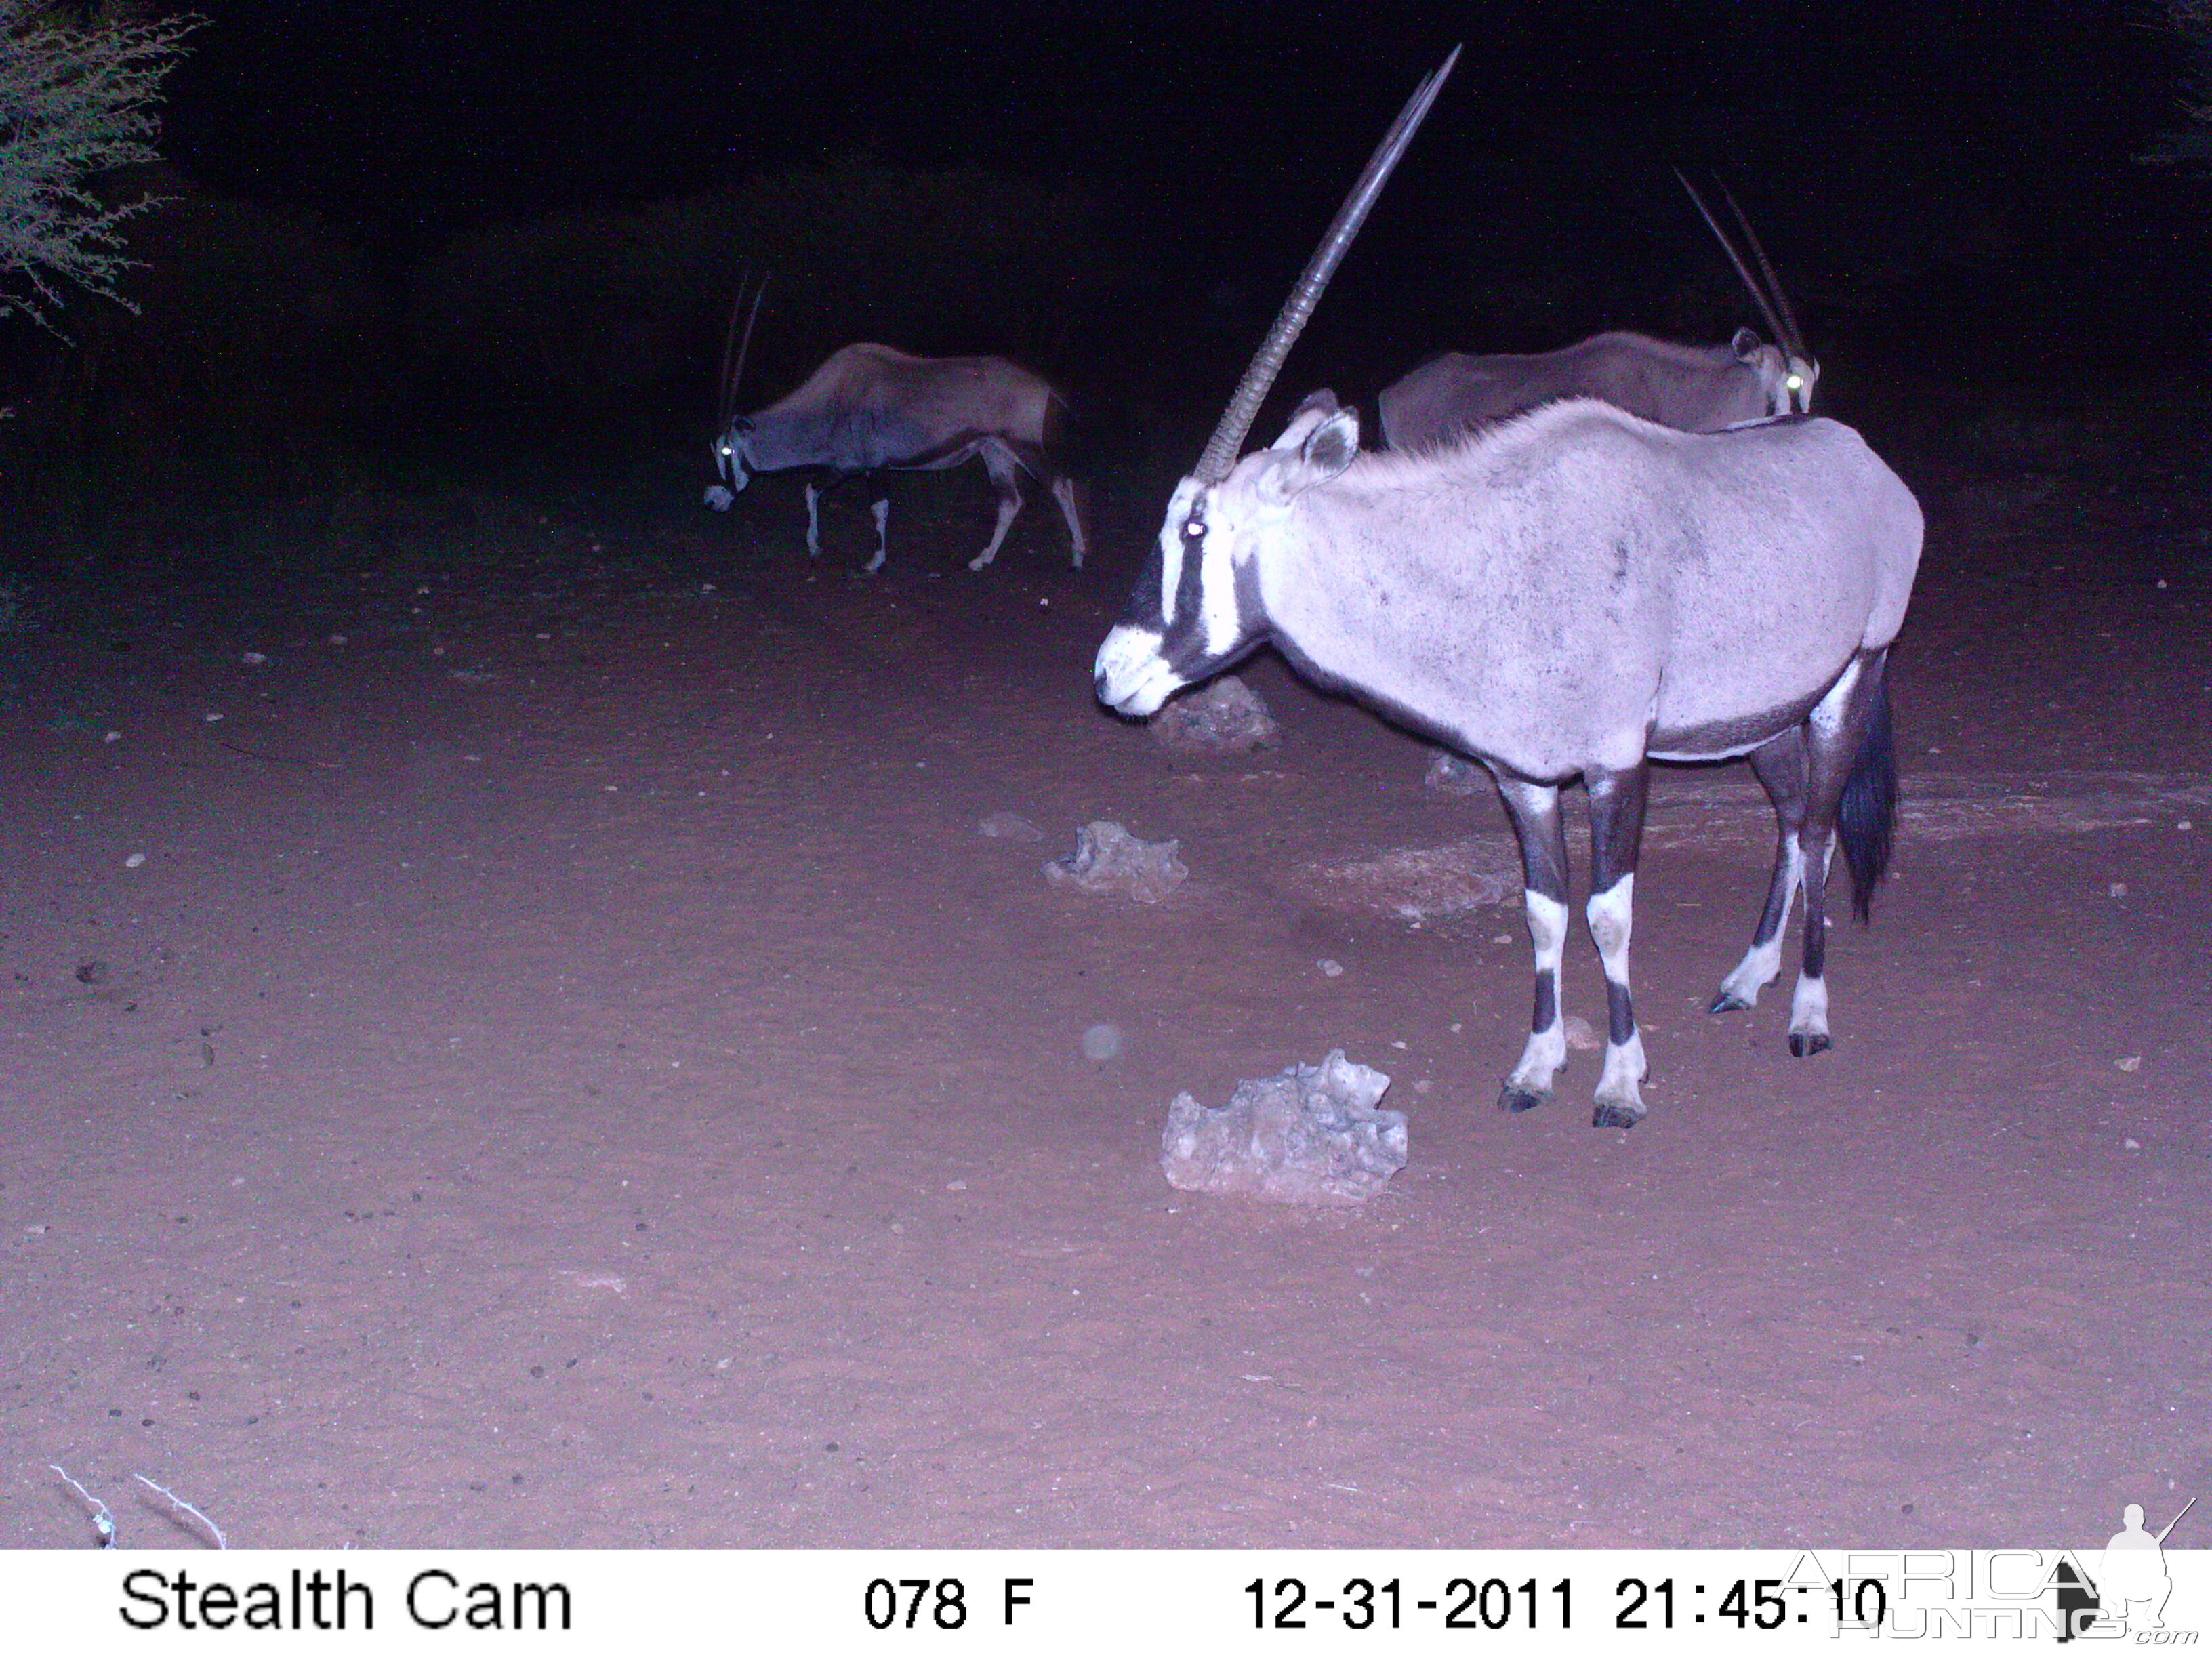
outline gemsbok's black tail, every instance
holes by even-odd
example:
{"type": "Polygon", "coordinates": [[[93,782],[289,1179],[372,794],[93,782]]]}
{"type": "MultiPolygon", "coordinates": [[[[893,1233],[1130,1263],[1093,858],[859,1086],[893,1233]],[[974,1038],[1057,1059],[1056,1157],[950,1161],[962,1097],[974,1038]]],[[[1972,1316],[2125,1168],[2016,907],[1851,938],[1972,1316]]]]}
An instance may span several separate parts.
{"type": "Polygon", "coordinates": [[[1854,909],[1862,921],[1869,921],[1874,890],[1887,872],[1893,850],[1898,795],[1898,782],[1885,659],[1875,669],[1875,677],[1859,749],[1839,800],[1837,819],[1838,838],[1851,877],[1854,909]]]}

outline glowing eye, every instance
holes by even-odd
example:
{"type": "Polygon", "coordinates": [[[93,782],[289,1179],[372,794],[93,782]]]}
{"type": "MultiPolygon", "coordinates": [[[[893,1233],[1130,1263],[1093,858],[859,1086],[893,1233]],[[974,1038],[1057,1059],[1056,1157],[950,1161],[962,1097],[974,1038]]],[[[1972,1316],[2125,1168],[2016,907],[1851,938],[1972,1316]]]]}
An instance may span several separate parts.
{"type": "Polygon", "coordinates": [[[1802,377],[1793,374],[1787,378],[1786,385],[1792,391],[1802,389],[1803,383],[1802,377]]]}
{"type": "Polygon", "coordinates": [[[1187,520],[1182,531],[1182,538],[1187,542],[1202,541],[1206,534],[1206,527],[1205,521],[1200,518],[1194,517],[1187,520]]]}

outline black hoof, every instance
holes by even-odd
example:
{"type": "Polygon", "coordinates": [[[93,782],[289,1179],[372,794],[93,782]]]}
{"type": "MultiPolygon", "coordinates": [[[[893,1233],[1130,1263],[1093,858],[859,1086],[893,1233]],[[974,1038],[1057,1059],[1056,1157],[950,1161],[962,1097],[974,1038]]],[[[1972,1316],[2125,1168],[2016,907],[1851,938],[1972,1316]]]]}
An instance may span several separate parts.
{"type": "Polygon", "coordinates": [[[1795,1057],[1806,1058],[1827,1049],[1831,1045],[1831,1038],[1826,1034],[1812,1035],[1792,1032],[1790,1038],[1790,1051],[1795,1057]]]}
{"type": "Polygon", "coordinates": [[[1599,1103],[1594,1109],[1591,1127],[1597,1128],[1631,1129],[1642,1121],[1644,1114],[1632,1108],[1618,1104],[1599,1103]]]}
{"type": "Polygon", "coordinates": [[[1508,1082],[1501,1091],[1498,1103],[1500,1109],[1513,1114],[1524,1113],[1543,1103],[1548,1097],[1548,1091],[1532,1091],[1508,1082]]]}
{"type": "Polygon", "coordinates": [[[1743,1011],[1751,1008],[1753,1005],[1723,988],[1716,994],[1709,1007],[1709,1013],[1715,1015],[1743,1011]]]}

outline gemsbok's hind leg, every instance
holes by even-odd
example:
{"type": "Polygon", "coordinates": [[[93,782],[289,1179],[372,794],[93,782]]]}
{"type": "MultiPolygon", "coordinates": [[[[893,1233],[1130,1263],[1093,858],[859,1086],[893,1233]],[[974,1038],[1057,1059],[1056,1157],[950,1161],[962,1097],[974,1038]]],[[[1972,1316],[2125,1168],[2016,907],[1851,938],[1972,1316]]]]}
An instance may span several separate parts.
{"type": "Polygon", "coordinates": [[[1516,1113],[1531,1109],[1549,1097],[1555,1075],[1566,1063],[1566,1050],[1560,1003],[1561,964],[1568,923],[1565,840],[1557,787],[1530,783],[1498,776],[1499,791],[1520,843],[1524,872],[1524,900],[1534,961],[1534,996],[1530,1032],[1521,1057],[1501,1090],[1500,1108],[1516,1113]]]}
{"type": "Polygon", "coordinates": [[[825,489],[810,480],[805,485],[808,514],[807,546],[810,556],[818,557],[821,553],[818,519],[818,504],[825,489]]]}
{"type": "Polygon", "coordinates": [[[1079,512],[1075,483],[1066,474],[1053,477],[1050,489],[1066,520],[1070,535],[1073,568],[1079,570],[1082,567],[1087,549],[1087,541],[1079,512]]]}
{"type": "Polygon", "coordinates": [[[970,571],[980,571],[992,563],[1024,500],[1019,486],[1020,465],[1012,454],[995,443],[985,446],[979,453],[992,481],[1000,493],[996,523],[988,544],[969,564],[970,571]]]}
{"type": "Polygon", "coordinates": [[[882,568],[887,559],[887,527],[890,502],[887,497],[873,502],[871,511],[878,538],[878,547],[872,559],[861,570],[861,574],[872,574],[882,568]]]}
{"type": "MultiPolygon", "coordinates": [[[[1805,901],[1802,968],[1793,996],[1789,1044],[1793,1056],[1808,1057],[1830,1047],[1824,956],[1827,941],[1826,880],[1836,840],[1838,811],[1877,708],[1886,724],[1877,763],[1888,767],[1885,704],[1881,700],[1883,662],[1880,653],[1856,659],[1812,712],[1807,722],[1807,757],[1804,816],[1798,839],[1801,855],[1800,881],[1805,901]]],[[[1887,858],[1887,826],[1885,820],[1880,855],[1863,850],[1861,855],[1875,866],[1869,885],[1887,858]]]]}
{"type": "Polygon", "coordinates": [[[1648,767],[1642,763],[1624,770],[1586,773],[1591,826],[1592,880],[1586,919],[1603,965],[1607,993],[1607,1037],[1603,1071],[1596,1091],[1592,1121],[1594,1127],[1630,1128],[1641,1121],[1647,1111],[1638,1087],[1647,1070],[1643,1043],[1634,1018],[1629,980],[1629,956],[1635,877],[1648,790],[1648,767]]]}
{"type": "Polygon", "coordinates": [[[1081,518],[1077,490],[1073,480],[1056,466],[1050,453],[1042,446],[1019,440],[1002,439],[1006,448],[1033,477],[1043,482],[1063,514],[1070,537],[1073,566],[1079,570],[1082,568],[1088,544],[1081,518]]]}
{"type": "Polygon", "coordinates": [[[1798,838],[1803,817],[1807,782],[1806,728],[1800,725],[1751,752],[1749,758],[1754,773],[1770,797],[1778,822],[1777,849],[1768,894],[1745,957],[1723,980],[1708,1010],[1716,1015],[1754,1006],[1761,990],[1778,978],[1781,969],[1784,937],[1800,883],[1802,859],[1798,838]]]}

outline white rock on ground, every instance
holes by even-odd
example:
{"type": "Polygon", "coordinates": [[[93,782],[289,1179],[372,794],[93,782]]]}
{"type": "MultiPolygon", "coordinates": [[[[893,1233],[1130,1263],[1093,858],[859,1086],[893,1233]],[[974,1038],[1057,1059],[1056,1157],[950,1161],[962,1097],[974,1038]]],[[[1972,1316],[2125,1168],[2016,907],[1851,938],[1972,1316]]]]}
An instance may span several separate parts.
{"type": "Polygon", "coordinates": [[[1443,748],[1432,748],[1423,782],[1428,789],[1448,795],[1462,796],[1479,793],[1489,784],[1489,775],[1483,767],[1443,748]]]}
{"type": "Polygon", "coordinates": [[[1182,754],[1244,754],[1278,744],[1281,730],[1260,696],[1236,676],[1220,677],[1201,690],[1179,698],[1163,708],[1150,720],[1149,728],[1156,742],[1169,751],[1182,754]]]}
{"type": "Polygon", "coordinates": [[[1391,1081],[1386,1073],[1348,1060],[1341,1049],[1332,1051],[1319,1066],[1295,1064],[1276,1077],[1242,1081],[1225,1107],[1210,1110],[1186,1092],[1171,1103],[1162,1144],[1162,1169],[1170,1184],[1182,1190],[1228,1196],[1251,1196],[1291,1203],[1342,1206],[1359,1204],[1382,1189],[1407,1158],[1407,1126],[1404,1114],[1376,1106],[1391,1081]]]}
{"type": "Polygon", "coordinates": [[[1168,897],[1188,877],[1188,869],[1178,861],[1179,841],[1147,844],[1115,823],[1097,820],[1079,830],[1077,848],[1072,855],[1046,862],[1042,868],[1048,880],[1092,893],[1121,894],[1139,902],[1158,903],[1168,897]]]}

